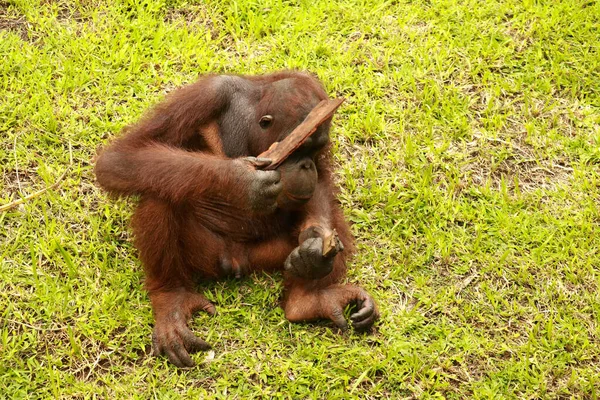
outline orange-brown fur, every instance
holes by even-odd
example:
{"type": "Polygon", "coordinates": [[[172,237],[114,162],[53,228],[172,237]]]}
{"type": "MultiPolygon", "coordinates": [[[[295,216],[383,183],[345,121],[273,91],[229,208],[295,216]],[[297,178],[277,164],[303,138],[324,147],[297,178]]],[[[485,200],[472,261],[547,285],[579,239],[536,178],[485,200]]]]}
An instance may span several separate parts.
{"type": "MultiPolygon", "coordinates": [[[[228,77],[210,76],[175,92],[139,123],[125,130],[125,134],[100,154],[96,167],[98,182],[108,191],[122,195],[138,194],[141,198],[132,222],[136,246],[145,269],[146,287],[150,295],[156,320],[154,336],[157,353],[167,355],[172,362],[180,366],[191,366],[188,353],[207,348],[207,344],[187,331],[187,321],[196,309],[214,313],[214,306],[194,290],[197,280],[218,278],[230,274],[238,276],[254,271],[282,269],[288,255],[299,245],[298,235],[315,224],[328,231],[336,230],[345,248],[334,260],[332,273],[320,279],[302,279],[289,272],[285,273],[284,309],[289,320],[294,321],[329,318],[343,327],[339,309],[349,303],[371,301],[361,288],[338,284],[345,275],[347,258],[353,251],[352,237],[335,196],[336,192],[330,171],[329,146],[319,150],[314,157],[318,178],[316,189],[310,201],[300,208],[293,210],[278,209],[270,214],[262,215],[250,212],[244,189],[231,165],[232,159],[258,155],[280,138],[266,133],[255,134],[243,124],[236,125],[237,113],[250,116],[248,120],[274,109],[285,117],[276,120],[277,135],[288,132],[304,118],[298,112],[309,101],[317,102],[328,97],[319,82],[309,75],[293,72],[284,72],[257,77],[228,77]],[[241,90],[245,96],[255,96],[258,100],[231,110],[241,90]],[[278,91],[272,88],[285,79],[290,90],[278,91]]],[[[324,135],[328,134],[328,122],[322,129],[324,135]]]]}

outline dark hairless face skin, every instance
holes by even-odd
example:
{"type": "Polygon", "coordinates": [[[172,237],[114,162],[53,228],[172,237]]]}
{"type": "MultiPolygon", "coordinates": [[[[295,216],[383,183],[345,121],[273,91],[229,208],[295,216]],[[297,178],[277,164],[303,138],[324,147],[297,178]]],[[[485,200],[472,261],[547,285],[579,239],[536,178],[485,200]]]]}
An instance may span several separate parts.
{"type": "Polygon", "coordinates": [[[320,83],[310,75],[296,72],[283,72],[264,76],[209,76],[175,92],[100,154],[95,169],[98,181],[103,188],[118,195],[139,195],[141,199],[132,221],[136,246],[145,269],[145,282],[153,308],[156,322],[152,338],[154,354],[165,356],[178,367],[194,366],[190,353],[210,348],[209,344],[193,334],[187,324],[193,313],[201,309],[214,315],[215,306],[194,289],[199,281],[233,275],[238,277],[254,271],[284,270],[284,296],[282,304],[287,319],[296,322],[328,318],[343,330],[349,326],[342,312],[347,305],[354,304],[356,308],[349,321],[357,330],[369,330],[379,316],[376,305],[370,295],[358,286],[340,284],[346,272],[346,260],[353,250],[352,237],[335,197],[336,190],[331,178],[328,143],[331,119],[321,125],[313,135],[274,171],[260,170],[271,162],[257,156],[288,135],[326,95],[320,83]],[[340,242],[327,256],[323,255],[324,240],[336,229],[340,242]]]}

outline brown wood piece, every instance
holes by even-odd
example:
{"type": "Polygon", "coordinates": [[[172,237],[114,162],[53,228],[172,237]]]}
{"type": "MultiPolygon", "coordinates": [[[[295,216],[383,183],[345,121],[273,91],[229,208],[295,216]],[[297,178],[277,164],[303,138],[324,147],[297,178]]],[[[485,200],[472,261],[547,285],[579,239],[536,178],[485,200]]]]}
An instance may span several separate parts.
{"type": "Polygon", "coordinates": [[[332,254],[334,250],[338,250],[339,252],[339,238],[337,233],[335,229],[333,229],[332,233],[324,238],[323,241],[323,247],[322,254],[324,257],[328,257],[332,254]]]}
{"type": "Polygon", "coordinates": [[[343,102],[345,98],[338,98],[331,100],[322,100],[295,129],[282,141],[274,144],[269,149],[258,156],[260,158],[267,158],[272,160],[271,164],[262,169],[271,170],[275,169],[284,161],[314,133],[318,127],[334,114],[337,109],[343,102]]]}

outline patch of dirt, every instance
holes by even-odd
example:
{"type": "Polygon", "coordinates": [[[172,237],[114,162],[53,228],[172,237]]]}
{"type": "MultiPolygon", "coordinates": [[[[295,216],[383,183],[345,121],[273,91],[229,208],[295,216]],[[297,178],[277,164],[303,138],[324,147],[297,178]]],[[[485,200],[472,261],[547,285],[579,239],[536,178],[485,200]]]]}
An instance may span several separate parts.
{"type": "Polygon", "coordinates": [[[517,53],[523,53],[533,44],[534,40],[532,35],[525,33],[532,30],[532,26],[535,22],[531,20],[527,22],[525,27],[515,27],[513,23],[514,14],[511,10],[510,12],[506,12],[503,18],[504,22],[501,26],[504,28],[503,31],[504,34],[511,39],[514,44],[514,48],[517,53]]]}
{"type": "Polygon", "coordinates": [[[65,5],[59,2],[58,7],[58,12],[57,19],[62,22],[70,21],[81,22],[85,21],[88,18],[84,18],[79,10],[74,10],[65,5]]]}
{"type": "Polygon", "coordinates": [[[37,186],[33,178],[37,177],[35,170],[38,167],[30,163],[29,165],[20,165],[18,171],[13,168],[4,170],[0,182],[0,188],[2,188],[2,192],[9,196],[12,194],[17,195],[20,193],[25,196],[32,186],[37,186]]]}
{"type": "Polygon", "coordinates": [[[166,23],[175,24],[181,24],[186,26],[191,31],[197,32],[201,30],[210,32],[211,38],[213,41],[219,37],[219,30],[214,21],[208,17],[206,6],[202,4],[192,5],[180,8],[173,8],[168,10],[165,15],[164,20],[166,23]]]}
{"type": "Polygon", "coordinates": [[[553,161],[541,158],[536,153],[534,148],[518,136],[513,137],[510,141],[484,136],[475,131],[472,142],[461,143],[465,148],[458,149],[458,144],[452,144],[448,150],[449,153],[466,155],[461,171],[465,179],[465,187],[471,185],[484,186],[490,183],[493,189],[501,190],[503,184],[511,192],[517,191],[517,187],[520,192],[529,192],[539,189],[551,189],[569,182],[572,178],[573,170],[566,161],[558,160],[553,161]]]}
{"type": "Polygon", "coordinates": [[[23,15],[21,15],[15,10],[10,9],[10,3],[5,1],[0,1],[0,31],[6,31],[15,33],[19,35],[23,41],[28,41],[29,39],[28,31],[30,27],[29,23],[27,21],[23,15]]]}

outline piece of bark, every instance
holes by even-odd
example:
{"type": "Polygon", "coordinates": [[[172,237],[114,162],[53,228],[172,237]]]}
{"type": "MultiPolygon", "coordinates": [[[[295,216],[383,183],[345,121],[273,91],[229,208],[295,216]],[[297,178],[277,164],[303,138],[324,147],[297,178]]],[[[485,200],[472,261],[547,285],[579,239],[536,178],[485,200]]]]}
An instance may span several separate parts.
{"type": "Polygon", "coordinates": [[[323,239],[323,247],[322,254],[324,257],[328,257],[332,255],[335,249],[335,255],[342,250],[341,244],[337,233],[335,229],[333,229],[332,233],[323,239]]]}
{"type": "Polygon", "coordinates": [[[258,157],[271,159],[272,163],[262,169],[267,170],[274,170],[311,136],[322,123],[332,116],[345,99],[343,97],[331,100],[324,100],[317,104],[300,125],[298,125],[283,141],[274,143],[267,151],[260,154],[258,157]]]}

